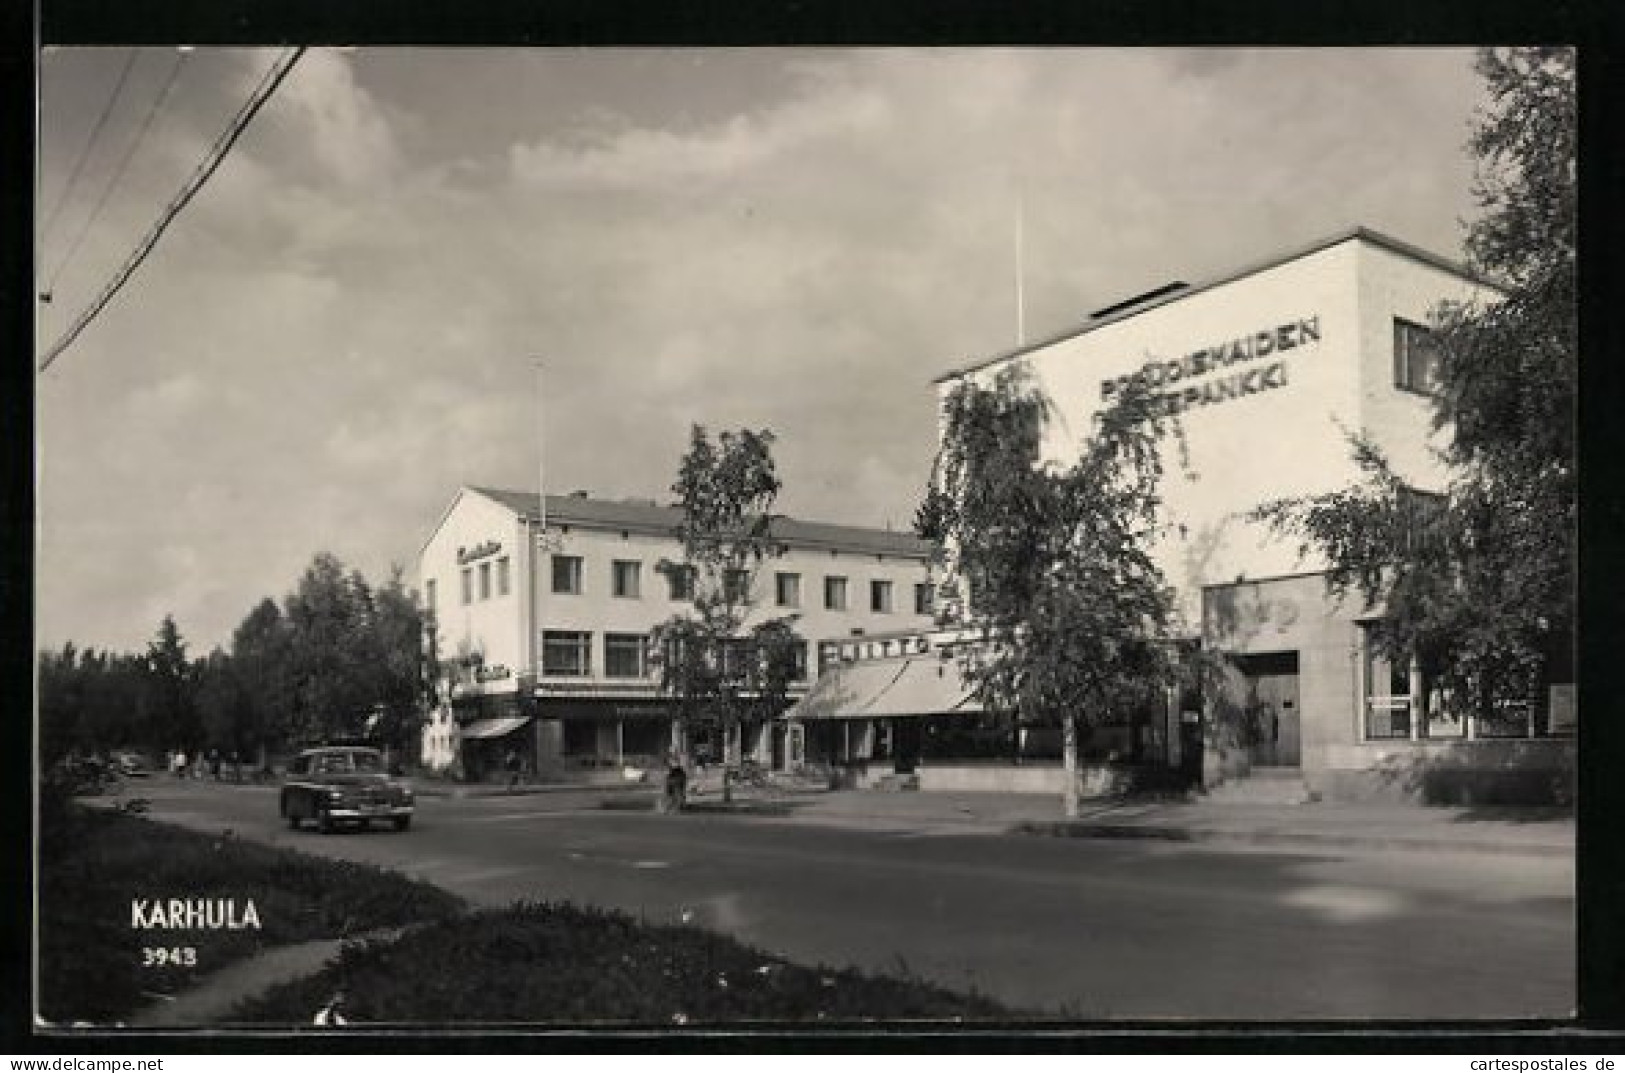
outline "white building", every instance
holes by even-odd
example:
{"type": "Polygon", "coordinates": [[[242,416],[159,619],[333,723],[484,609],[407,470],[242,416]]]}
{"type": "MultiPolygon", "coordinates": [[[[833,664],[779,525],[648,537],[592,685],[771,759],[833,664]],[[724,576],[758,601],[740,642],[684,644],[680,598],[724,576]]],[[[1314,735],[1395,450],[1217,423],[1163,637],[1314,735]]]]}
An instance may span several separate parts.
{"type": "MultiPolygon", "coordinates": [[[[1205,766],[1206,782],[1263,768],[1326,795],[1408,794],[1438,799],[1475,793],[1508,796],[1566,779],[1573,762],[1563,695],[1494,723],[1449,718],[1413,667],[1388,665],[1367,642],[1367,625],[1379,612],[1330,600],[1324,582],[1325,564],[1246,515],[1272,499],[1332,491],[1357,481],[1348,435],[1361,432],[1382,449],[1404,481],[1423,493],[1444,488],[1429,395],[1436,366],[1426,325],[1439,304],[1492,296],[1494,289],[1449,260],[1372,231],[1359,228],[1198,284],[1172,283],[1100,310],[1073,330],[960,367],[936,381],[943,398],[965,377],[984,384],[1013,363],[1022,361],[1055,408],[1043,450],[1053,460],[1073,459],[1098,410],[1132,377],[1144,377],[1178,413],[1191,466],[1185,471],[1172,441],[1165,446],[1166,536],[1153,551],[1177,593],[1187,639],[1232,655],[1240,673],[1226,697],[1170,697],[1167,708],[1133,729],[1129,750],[1174,765],[1205,766]],[[1215,709],[1240,710],[1247,732],[1224,741],[1215,709]]],[[[922,785],[933,785],[928,749],[922,785]]],[[[961,785],[937,772],[936,785],[961,785]]]]}
{"type": "MultiPolygon", "coordinates": [[[[681,572],[661,568],[682,561],[678,510],[646,500],[602,500],[582,494],[547,497],[544,535],[537,494],[465,487],[458,492],[421,550],[418,567],[421,590],[435,617],[438,657],[456,669],[444,703],[431,717],[423,738],[424,762],[440,769],[459,763],[475,778],[496,769],[510,748],[541,774],[586,768],[652,764],[664,754],[669,740],[672,701],[662,695],[646,651],[651,629],[688,607],[681,572]]],[[[928,546],[908,533],[780,518],[771,531],[786,553],[765,563],[756,576],[748,624],[794,614],[796,632],[806,640],[806,679],[816,675],[817,640],[928,626],[932,622],[928,546]]],[[[796,767],[804,753],[800,728],[781,725],[738,747],[775,768],[796,767]]]]}

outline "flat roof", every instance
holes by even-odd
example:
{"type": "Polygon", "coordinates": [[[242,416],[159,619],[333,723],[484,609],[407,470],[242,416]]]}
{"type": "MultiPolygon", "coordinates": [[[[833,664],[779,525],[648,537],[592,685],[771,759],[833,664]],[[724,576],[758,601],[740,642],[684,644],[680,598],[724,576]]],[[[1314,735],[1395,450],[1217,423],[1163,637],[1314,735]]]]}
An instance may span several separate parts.
{"type": "MultiPolygon", "coordinates": [[[[1148,300],[1115,314],[1109,314],[1044,338],[959,367],[934,378],[932,383],[939,384],[1091,332],[1239,280],[1318,253],[1349,241],[1364,241],[1479,284],[1501,290],[1501,285],[1444,256],[1362,226],[1358,226],[1269,257],[1212,279],[1158,296],[1156,287],[1140,297],[1148,300]]],[[[1124,303],[1113,303],[1103,307],[1109,311],[1124,303]]]]}

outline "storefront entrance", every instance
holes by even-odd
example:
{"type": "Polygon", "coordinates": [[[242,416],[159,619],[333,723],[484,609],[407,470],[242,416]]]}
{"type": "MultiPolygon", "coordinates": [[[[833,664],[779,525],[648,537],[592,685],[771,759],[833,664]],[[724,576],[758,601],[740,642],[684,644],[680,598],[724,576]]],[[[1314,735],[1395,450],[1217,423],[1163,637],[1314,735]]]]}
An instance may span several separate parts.
{"type": "Polygon", "coordinates": [[[1245,680],[1249,755],[1253,767],[1298,767],[1301,762],[1301,715],[1299,707],[1299,677],[1297,652],[1240,656],[1237,661],[1245,680]]]}

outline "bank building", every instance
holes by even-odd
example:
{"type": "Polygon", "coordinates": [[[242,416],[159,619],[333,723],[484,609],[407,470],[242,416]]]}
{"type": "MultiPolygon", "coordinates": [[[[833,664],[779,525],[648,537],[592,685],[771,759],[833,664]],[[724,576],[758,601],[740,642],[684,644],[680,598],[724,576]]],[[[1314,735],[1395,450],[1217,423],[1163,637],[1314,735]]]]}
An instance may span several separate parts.
{"type": "MultiPolygon", "coordinates": [[[[1173,769],[1211,788],[1227,783],[1262,800],[1393,797],[1434,801],[1522,801],[1564,797],[1572,783],[1575,716],[1573,685],[1560,683],[1528,704],[1508,706],[1493,718],[1454,717],[1413,664],[1387,661],[1370,642],[1371,623],[1381,614],[1352,594],[1341,602],[1328,594],[1324,563],[1247,514],[1270,500],[1336,490],[1358,481],[1348,435],[1360,431],[1384,452],[1405,484],[1422,499],[1447,485],[1430,406],[1437,361],[1426,325],[1440,303],[1494,298],[1495,286],[1442,256],[1362,227],[1274,256],[1201,283],[1172,282],[1100,309],[1068,332],[952,368],[934,383],[942,400],[964,379],[984,384],[1018,361],[1053,406],[1042,449],[1048,459],[1073,459],[1097,412],[1133,377],[1143,377],[1181,421],[1188,465],[1165,443],[1165,532],[1153,553],[1177,596],[1185,643],[1225,652],[1235,672],[1220,696],[1168,695],[1166,703],[1089,732],[1084,759],[1173,769]]],[[[994,719],[978,737],[975,700],[956,689],[954,648],[966,639],[940,630],[900,641],[899,652],[876,656],[871,646],[831,641],[836,658],[790,717],[808,724],[833,723],[878,710],[896,714],[898,684],[930,676],[932,688],[908,687],[938,710],[915,716],[913,775],[921,788],[1059,790],[1058,744],[1019,732],[1006,747],[994,719]]]]}

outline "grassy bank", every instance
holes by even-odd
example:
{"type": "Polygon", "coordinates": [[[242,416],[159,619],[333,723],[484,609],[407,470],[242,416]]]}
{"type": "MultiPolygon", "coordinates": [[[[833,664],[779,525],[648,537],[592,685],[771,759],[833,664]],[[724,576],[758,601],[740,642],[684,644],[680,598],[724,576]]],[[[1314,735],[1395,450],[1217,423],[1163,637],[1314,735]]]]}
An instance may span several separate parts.
{"type": "Polygon", "coordinates": [[[348,1023],[692,1025],[749,1021],[831,1023],[882,1020],[1008,1020],[1019,1015],[986,998],[953,993],[919,981],[789,964],[731,939],[693,927],[646,925],[621,914],[558,904],[519,904],[509,909],[441,922],[415,930],[395,942],[348,947],[341,958],[317,975],[276,989],[234,1011],[233,1022],[306,1024],[339,993],[348,1023]]]}
{"type": "Polygon", "coordinates": [[[222,967],[273,945],[362,933],[371,929],[443,918],[462,909],[460,900],[434,887],[370,866],[338,862],[236,840],[227,833],[211,836],[116,813],[42,801],[39,895],[40,1013],[57,1024],[114,1022],[222,967]],[[260,923],[259,929],[137,927],[132,902],[171,899],[230,899],[240,923],[250,899],[260,923]],[[143,964],[157,956],[166,963],[143,964]]]}

